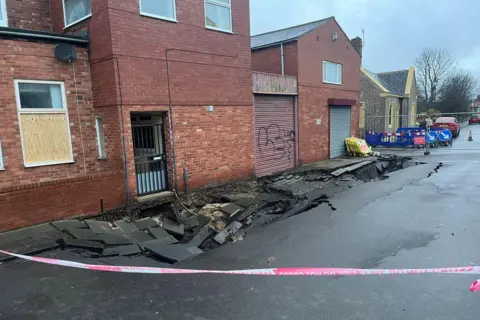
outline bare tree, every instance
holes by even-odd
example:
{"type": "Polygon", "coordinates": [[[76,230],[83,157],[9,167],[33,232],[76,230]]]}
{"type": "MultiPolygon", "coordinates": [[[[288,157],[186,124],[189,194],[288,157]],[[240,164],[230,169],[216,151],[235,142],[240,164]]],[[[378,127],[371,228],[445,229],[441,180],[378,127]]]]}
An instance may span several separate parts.
{"type": "Polygon", "coordinates": [[[444,49],[430,48],[422,50],[424,51],[416,58],[415,63],[417,78],[417,84],[421,98],[429,107],[432,107],[437,97],[437,93],[442,87],[446,79],[450,77],[456,68],[457,63],[450,52],[444,49]]]}
{"type": "Polygon", "coordinates": [[[478,83],[476,79],[469,72],[462,70],[458,70],[444,81],[442,88],[439,93],[440,100],[437,107],[444,113],[467,112],[471,110],[471,102],[477,93],[478,83]]]}

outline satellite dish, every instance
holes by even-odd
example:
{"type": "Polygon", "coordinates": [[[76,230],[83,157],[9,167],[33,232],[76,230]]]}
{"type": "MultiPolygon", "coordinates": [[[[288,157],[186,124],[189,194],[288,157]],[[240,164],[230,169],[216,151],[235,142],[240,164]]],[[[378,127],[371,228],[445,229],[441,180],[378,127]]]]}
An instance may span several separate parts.
{"type": "Polygon", "coordinates": [[[75,60],[76,58],[76,52],[75,48],[71,45],[65,44],[59,44],[55,46],[55,55],[57,59],[63,62],[71,62],[75,60]]]}

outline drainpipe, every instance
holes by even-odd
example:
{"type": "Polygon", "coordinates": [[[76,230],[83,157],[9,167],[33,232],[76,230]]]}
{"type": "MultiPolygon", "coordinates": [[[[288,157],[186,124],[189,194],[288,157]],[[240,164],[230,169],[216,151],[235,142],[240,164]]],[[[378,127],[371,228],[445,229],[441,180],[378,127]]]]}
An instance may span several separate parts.
{"type": "Polygon", "coordinates": [[[282,75],[285,75],[285,71],[284,58],[284,46],[282,42],[281,44],[281,69],[282,75]]]}

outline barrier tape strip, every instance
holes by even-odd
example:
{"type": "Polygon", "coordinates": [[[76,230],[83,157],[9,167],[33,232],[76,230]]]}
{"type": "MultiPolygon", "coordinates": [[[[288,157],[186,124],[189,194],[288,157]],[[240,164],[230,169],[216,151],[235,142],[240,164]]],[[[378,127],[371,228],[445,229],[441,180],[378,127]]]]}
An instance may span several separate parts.
{"type": "MultiPolygon", "coordinates": [[[[349,276],[372,275],[408,275],[434,273],[449,274],[480,274],[480,266],[439,268],[419,269],[366,269],[344,268],[277,268],[257,269],[235,270],[206,270],[184,269],[169,268],[147,267],[125,266],[95,265],[88,264],[65,260],[38,257],[22,255],[0,250],[0,253],[26,260],[47,264],[98,271],[126,273],[157,274],[219,274],[242,275],[273,276],[349,276]]],[[[470,286],[470,291],[475,292],[480,291],[480,278],[470,286]]]]}

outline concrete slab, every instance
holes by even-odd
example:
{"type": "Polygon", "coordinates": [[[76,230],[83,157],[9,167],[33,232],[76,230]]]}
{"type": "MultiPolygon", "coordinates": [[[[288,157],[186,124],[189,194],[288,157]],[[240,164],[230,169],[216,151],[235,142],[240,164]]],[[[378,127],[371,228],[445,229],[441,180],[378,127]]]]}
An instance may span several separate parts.
{"type": "Polygon", "coordinates": [[[183,224],[179,224],[171,219],[165,218],[163,222],[163,228],[168,232],[171,234],[179,236],[183,236],[185,231],[184,226],[183,224]]]}
{"type": "Polygon", "coordinates": [[[257,195],[256,195],[255,199],[258,201],[263,201],[268,203],[269,204],[274,204],[279,202],[282,201],[288,200],[288,197],[286,196],[273,193],[261,193],[257,195]]]}
{"type": "Polygon", "coordinates": [[[351,172],[353,171],[361,168],[374,162],[372,161],[368,160],[366,161],[360,162],[353,165],[336,170],[330,173],[334,176],[337,177],[345,173],[351,172]]]}
{"type": "Polygon", "coordinates": [[[131,233],[138,230],[137,226],[133,223],[125,221],[126,220],[117,220],[119,221],[115,221],[115,225],[116,225],[125,233],[131,233]]]}
{"type": "Polygon", "coordinates": [[[207,226],[205,227],[203,227],[194,237],[189,243],[190,245],[198,247],[214,232],[207,226]]]}
{"type": "Polygon", "coordinates": [[[143,231],[140,231],[139,230],[126,234],[127,237],[135,243],[141,243],[147,241],[154,240],[154,238],[148,234],[143,231]]]}
{"type": "Polygon", "coordinates": [[[199,221],[197,216],[190,216],[192,217],[184,218],[180,219],[180,223],[184,225],[184,229],[187,230],[191,230],[199,226],[199,221]]]}
{"type": "Polygon", "coordinates": [[[137,201],[140,203],[144,203],[153,201],[157,201],[163,199],[172,198],[173,200],[174,194],[174,193],[170,191],[164,191],[166,192],[162,192],[154,194],[138,197],[137,196],[137,201]]]}
{"type": "Polygon", "coordinates": [[[161,227],[157,227],[155,228],[148,228],[148,231],[155,239],[162,240],[166,243],[169,244],[173,244],[178,242],[178,240],[167,232],[166,230],[161,227]]]}
{"type": "Polygon", "coordinates": [[[67,229],[66,227],[66,232],[72,236],[74,238],[80,240],[85,240],[98,241],[100,240],[99,236],[89,229],[82,229],[72,228],[68,227],[67,229]]]}
{"type": "Polygon", "coordinates": [[[254,198],[254,195],[249,194],[245,193],[242,193],[238,194],[222,195],[221,197],[223,200],[231,202],[235,202],[239,200],[245,199],[254,198]]]}
{"type": "Polygon", "coordinates": [[[140,254],[142,251],[138,245],[134,244],[130,245],[118,246],[111,248],[107,248],[102,252],[102,256],[113,256],[111,255],[128,256],[138,254],[140,254]]]}
{"type": "Polygon", "coordinates": [[[73,239],[63,239],[62,244],[63,246],[71,248],[78,248],[100,253],[104,250],[104,246],[100,243],[99,242],[83,240],[73,239]]]}
{"type": "Polygon", "coordinates": [[[225,243],[228,238],[234,234],[240,229],[241,229],[243,225],[239,222],[238,221],[234,221],[223,230],[216,235],[213,239],[218,243],[221,244],[225,243]]]}
{"type": "Polygon", "coordinates": [[[30,235],[29,237],[34,240],[37,241],[47,241],[56,242],[61,239],[65,237],[68,237],[68,233],[64,232],[54,229],[55,230],[49,232],[41,233],[40,234],[35,232],[30,235]]]}
{"type": "Polygon", "coordinates": [[[345,157],[338,158],[320,161],[312,164],[304,165],[292,171],[295,172],[300,172],[320,170],[321,171],[326,171],[328,172],[337,170],[337,169],[349,166],[362,162],[366,160],[375,160],[374,157],[367,158],[345,157]]]}
{"type": "Polygon", "coordinates": [[[222,205],[220,208],[220,210],[230,216],[238,212],[238,211],[242,211],[245,209],[233,203],[229,203],[229,204],[222,205]]]}
{"type": "Polygon", "coordinates": [[[127,245],[132,244],[132,240],[127,237],[124,235],[117,234],[113,233],[108,233],[110,234],[98,234],[99,240],[103,243],[107,245],[127,245]]]}
{"type": "Polygon", "coordinates": [[[136,220],[135,223],[136,227],[140,230],[145,230],[149,228],[149,227],[153,227],[158,225],[156,221],[150,218],[143,218],[145,219],[136,220]]]}
{"type": "Polygon", "coordinates": [[[52,226],[61,231],[63,231],[67,229],[68,228],[72,229],[77,228],[86,228],[86,226],[83,222],[76,220],[64,220],[60,221],[56,221],[51,223],[52,226]]]}
{"type": "Polygon", "coordinates": [[[152,243],[145,245],[145,249],[158,257],[163,260],[168,261],[173,263],[185,260],[193,257],[199,254],[203,253],[203,251],[194,246],[186,244],[167,245],[159,243],[152,243]]]}
{"type": "Polygon", "coordinates": [[[93,232],[98,234],[103,233],[113,233],[113,230],[111,226],[108,222],[102,221],[86,220],[85,222],[86,224],[93,232]]]}
{"type": "Polygon", "coordinates": [[[261,201],[259,202],[258,202],[254,205],[250,207],[243,212],[238,216],[236,218],[237,221],[243,221],[257,211],[264,208],[268,205],[267,202],[261,201]]]}
{"type": "Polygon", "coordinates": [[[143,256],[137,256],[133,257],[125,256],[115,256],[113,257],[104,258],[96,259],[101,263],[106,265],[121,266],[133,266],[150,267],[171,268],[171,265],[166,263],[162,263],[156,260],[143,256]]]}
{"type": "Polygon", "coordinates": [[[258,201],[257,199],[253,198],[248,198],[244,199],[241,199],[235,202],[235,204],[239,206],[244,208],[248,208],[248,207],[257,203],[258,201]]]}

